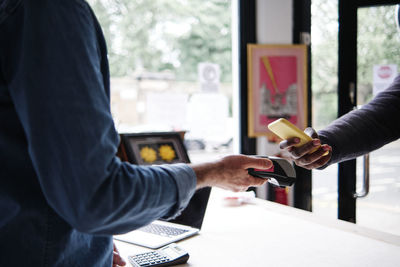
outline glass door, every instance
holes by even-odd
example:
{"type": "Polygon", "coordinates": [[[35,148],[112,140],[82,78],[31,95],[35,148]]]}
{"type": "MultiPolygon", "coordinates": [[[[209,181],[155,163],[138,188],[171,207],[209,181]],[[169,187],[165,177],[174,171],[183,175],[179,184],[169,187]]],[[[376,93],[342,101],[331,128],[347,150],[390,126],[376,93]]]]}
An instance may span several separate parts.
{"type": "MultiPolygon", "coordinates": [[[[322,0],[313,0],[311,10],[311,27],[312,75],[312,126],[318,131],[323,129],[331,122],[337,118],[337,103],[338,97],[337,93],[338,83],[338,14],[338,0],[332,0],[328,1],[322,0]]],[[[337,218],[337,197],[338,193],[337,178],[337,164],[333,164],[325,169],[312,171],[312,211],[319,216],[333,218],[337,218]]]]}
{"type": "MultiPolygon", "coordinates": [[[[370,0],[344,0],[332,1],[314,0],[312,10],[313,25],[312,30],[312,56],[313,119],[313,127],[318,130],[322,129],[337,117],[365,104],[372,99],[379,90],[385,89],[400,69],[400,31],[396,23],[397,9],[400,1],[384,0],[380,1],[370,0]]],[[[323,170],[313,170],[313,212],[319,215],[350,221],[366,227],[398,235],[400,234],[400,140],[385,146],[369,154],[370,186],[368,195],[362,198],[353,198],[354,192],[363,192],[363,157],[331,166],[323,170]]]]}
{"type": "MultiPolygon", "coordinates": [[[[384,0],[380,1],[370,0],[359,0],[349,1],[339,0],[339,21],[338,98],[338,114],[341,116],[370,101],[379,90],[384,90],[390,83],[390,79],[397,75],[397,67],[399,63],[399,54],[398,50],[400,34],[396,25],[396,8],[400,1],[384,0]]],[[[398,235],[400,231],[399,223],[400,219],[399,171],[400,155],[398,151],[399,140],[371,153],[369,163],[370,188],[364,187],[363,178],[363,158],[340,163],[338,170],[338,218],[381,231],[398,235]],[[369,194],[361,198],[353,196],[355,192],[369,192],[369,194]]]]}
{"type": "MultiPolygon", "coordinates": [[[[358,107],[368,103],[378,93],[388,87],[397,75],[400,65],[400,55],[399,51],[400,41],[400,33],[396,24],[397,5],[378,5],[380,6],[357,7],[357,94],[356,98],[358,107]]],[[[369,194],[362,198],[358,198],[356,212],[357,224],[382,231],[400,235],[400,139],[370,153],[369,159],[369,169],[370,181],[369,194]]],[[[363,158],[357,158],[357,190],[363,190],[363,158]]]]}

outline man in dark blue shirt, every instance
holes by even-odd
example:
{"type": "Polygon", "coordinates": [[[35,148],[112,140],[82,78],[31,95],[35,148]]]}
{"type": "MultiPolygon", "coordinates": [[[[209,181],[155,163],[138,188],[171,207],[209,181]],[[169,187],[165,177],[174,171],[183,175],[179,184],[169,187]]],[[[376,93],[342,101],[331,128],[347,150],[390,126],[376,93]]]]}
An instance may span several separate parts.
{"type": "Polygon", "coordinates": [[[245,190],[250,186],[262,185],[265,181],[248,175],[247,168],[270,168],[271,161],[239,155],[226,157],[218,161],[196,165],[183,164],[147,167],[123,163],[115,156],[119,141],[110,112],[109,97],[109,74],[105,42],[99,25],[87,3],[82,0],[0,0],[0,266],[28,265],[33,266],[112,266],[112,235],[127,232],[147,224],[157,218],[176,216],[187,204],[196,189],[206,186],[216,186],[237,191],[245,190]]]}

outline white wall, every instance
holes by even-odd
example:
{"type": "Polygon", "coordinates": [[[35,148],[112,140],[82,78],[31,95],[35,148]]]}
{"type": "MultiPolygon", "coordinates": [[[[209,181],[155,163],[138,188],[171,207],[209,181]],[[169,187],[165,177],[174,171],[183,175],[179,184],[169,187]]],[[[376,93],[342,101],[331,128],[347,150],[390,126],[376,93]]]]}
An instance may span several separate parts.
{"type": "MultiPolygon", "coordinates": [[[[293,0],[256,0],[256,33],[257,43],[262,44],[292,44],[293,20],[293,0]]],[[[275,155],[279,150],[278,144],[269,143],[265,137],[258,137],[256,141],[256,151],[257,155],[275,155]]],[[[262,187],[257,189],[257,196],[266,199],[267,197],[266,185],[262,187]]],[[[292,205],[293,195],[291,191],[289,194],[289,205],[292,205]]]]}
{"type": "MultiPolygon", "coordinates": [[[[256,0],[256,25],[257,29],[256,33],[257,43],[262,44],[292,44],[293,20],[293,0],[256,0]]],[[[256,151],[258,155],[272,155],[279,151],[279,148],[274,144],[268,143],[266,137],[258,137],[256,144],[256,151]]]]}
{"type": "Polygon", "coordinates": [[[292,21],[293,7],[292,0],[256,0],[256,15],[257,33],[256,31],[257,38],[257,42],[261,44],[292,44],[292,21]]]}
{"type": "Polygon", "coordinates": [[[238,57],[239,53],[238,32],[238,17],[239,19],[238,0],[232,0],[232,83],[233,93],[232,97],[233,101],[233,109],[233,115],[234,129],[235,129],[233,137],[234,142],[233,143],[233,150],[234,154],[240,153],[240,146],[239,142],[240,138],[239,139],[240,133],[240,121],[239,108],[240,106],[239,101],[240,97],[239,88],[239,67],[238,63],[239,61],[238,57]]]}

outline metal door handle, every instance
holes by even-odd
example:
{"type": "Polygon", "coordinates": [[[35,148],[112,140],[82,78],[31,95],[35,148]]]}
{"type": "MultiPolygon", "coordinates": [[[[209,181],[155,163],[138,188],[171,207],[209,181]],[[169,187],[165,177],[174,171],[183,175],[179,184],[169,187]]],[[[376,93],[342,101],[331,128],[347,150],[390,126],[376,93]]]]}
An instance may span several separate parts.
{"type": "Polygon", "coordinates": [[[362,190],[359,192],[357,192],[353,193],[353,197],[356,198],[360,198],[365,197],[368,195],[369,191],[370,173],[369,175],[369,154],[367,154],[363,156],[363,183],[362,190]]]}

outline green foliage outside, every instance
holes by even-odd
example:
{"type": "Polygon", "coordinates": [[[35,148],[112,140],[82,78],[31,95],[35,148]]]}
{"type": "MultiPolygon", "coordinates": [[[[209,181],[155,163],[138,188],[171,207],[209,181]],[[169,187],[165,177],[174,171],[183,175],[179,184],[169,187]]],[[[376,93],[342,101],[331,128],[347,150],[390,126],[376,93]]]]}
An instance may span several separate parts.
{"type": "Polygon", "coordinates": [[[168,71],[173,73],[177,80],[197,81],[197,63],[202,62],[210,62],[219,64],[221,68],[221,82],[231,82],[231,1],[227,0],[153,0],[149,1],[141,0],[89,0],[102,26],[108,45],[111,76],[127,76],[137,71],[160,72],[168,71]]]}
{"type": "Polygon", "coordinates": [[[311,31],[312,41],[311,53],[312,63],[312,88],[313,98],[312,102],[313,108],[312,112],[313,116],[313,127],[317,129],[321,129],[332,121],[337,117],[337,112],[338,62],[338,12],[337,1],[332,1],[314,0],[312,3],[312,27],[311,31]]]}
{"type": "Polygon", "coordinates": [[[400,55],[399,51],[400,43],[400,32],[398,31],[395,19],[395,6],[380,6],[382,7],[368,8],[362,8],[358,10],[358,42],[357,53],[358,69],[357,76],[358,98],[358,103],[363,104],[372,99],[372,75],[373,66],[377,64],[395,64],[400,68],[400,55]]]}
{"type": "MultiPolygon", "coordinates": [[[[313,102],[313,125],[316,129],[320,129],[324,127],[332,121],[337,118],[337,92],[338,82],[337,77],[338,55],[338,2],[334,1],[312,0],[312,80],[313,102]]],[[[400,43],[399,37],[400,37],[395,21],[395,6],[378,6],[380,7],[360,8],[358,11],[358,45],[357,49],[358,67],[357,79],[358,99],[359,104],[363,104],[372,99],[372,71],[373,65],[380,64],[396,64],[400,67],[399,47],[400,43]]]]}
{"type": "MultiPolygon", "coordinates": [[[[111,75],[115,77],[130,75],[137,71],[161,72],[168,71],[173,73],[177,80],[193,81],[197,80],[197,63],[202,62],[212,62],[221,65],[221,82],[231,82],[231,0],[150,0],[89,0],[102,26],[108,44],[111,75]]],[[[337,76],[338,26],[337,1],[312,0],[312,79],[313,101],[313,126],[318,129],[324,127],[337,117],[337,76]]],[[[374,64],[397,64],[400,68],[399,45],[399,34],[395,24],[394,16],[395,6],[382,6],[371,8],[361,8],[358,12],[358,95],[359,103],[364,103],[372,98],[372,68],[374,64]]]]}

